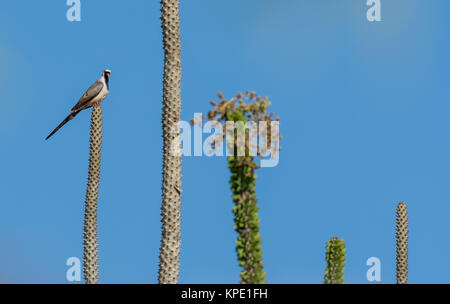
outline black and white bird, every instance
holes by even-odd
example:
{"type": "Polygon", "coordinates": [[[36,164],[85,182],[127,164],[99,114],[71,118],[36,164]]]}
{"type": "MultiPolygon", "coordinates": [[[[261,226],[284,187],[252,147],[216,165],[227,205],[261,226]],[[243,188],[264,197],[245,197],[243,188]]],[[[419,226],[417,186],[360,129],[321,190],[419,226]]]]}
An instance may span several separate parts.
{"type": "Polygon", "coordinates": [[[109,92],[109,79],[111,71],[107,69],[103,71],[102,75],[81,97],[76,105],[71,109],[71,113],[46,137],[46,141],[48,139],[70,120],[71,120],[79,113],[83,110],[98,104],[105,99],[109,92]]]}

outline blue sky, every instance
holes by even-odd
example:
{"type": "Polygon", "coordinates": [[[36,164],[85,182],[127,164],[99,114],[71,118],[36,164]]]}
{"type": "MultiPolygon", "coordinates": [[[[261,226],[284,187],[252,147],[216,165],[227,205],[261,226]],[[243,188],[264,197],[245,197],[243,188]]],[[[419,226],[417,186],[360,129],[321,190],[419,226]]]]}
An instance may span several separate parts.
{"type": "MultiPolygon", "coordinates": [[[[189,120],[197,112],[207,113],[219,89],[228,98],[240,91],[253,90],[271,100],[271,110],[279,116],[283,140],[278,167],[259,169],[257,184],[265,267],[268,283],[319,283],[323,282],[325,243],[332,235],[344,238],[347,246],[346,283],[366,283],[366,259],[377,256],[381,261],[381,283],[395,283],[394,211],[397,203],[403,199],[408,205],[410,224],[409,278],[411,283],[450,283],[446,274],[450,266],[447,256],[450,206],[450,106],[448,102],[449,41],[448,1],[382,0],[382,22],[367,22],[365,0],[288,0],[208,1],[192,0],[181,2],[182,68],[182,119],[189,120]]],[[[100,283],[156,283],[160,239],[161,151],[161,110],[163,54],[158,1],[82,1],[81,22],[67,22],[65,1],[8,1],[0,3],[0,244],[0,282],[22,283],[66,283],[67,258],[82,256],[83,205],[86,185],[90,110],[80,114],[47,142],[43,139],[66,115],[87,87],[98,78],[105,67],[111,69],[111,93],[103,103],[104,131],[99,209],[100,283]]],[[[183,157],[182,237],[180,283],[237,283],[240,276],[235,251],[231,194],[228,185],[229,174],[224,157],[183,157]]]]}

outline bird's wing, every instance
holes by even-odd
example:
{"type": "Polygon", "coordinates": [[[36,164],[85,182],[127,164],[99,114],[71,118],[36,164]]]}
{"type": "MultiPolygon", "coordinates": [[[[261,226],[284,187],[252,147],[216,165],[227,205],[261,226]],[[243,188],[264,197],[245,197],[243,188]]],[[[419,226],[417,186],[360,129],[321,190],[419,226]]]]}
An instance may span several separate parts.
{"type": "Polygon", "coordinates": [[[103,88],[104,84],[99,80],[97,80],[81,97],[78,102],[72,109],[72,111],[82,110],[86,107],[90,100],[91,100],[98,95],[103,88]]]}

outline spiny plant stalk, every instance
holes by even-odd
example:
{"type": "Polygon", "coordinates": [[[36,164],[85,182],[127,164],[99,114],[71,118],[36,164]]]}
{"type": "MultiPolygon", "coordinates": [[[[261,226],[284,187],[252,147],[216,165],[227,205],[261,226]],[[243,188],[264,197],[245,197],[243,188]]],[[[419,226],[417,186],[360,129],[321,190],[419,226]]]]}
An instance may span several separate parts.
{"type": "Polygon", "coordinates": [[[236,248],[239,264],[242,268],[240,282],[244,284],[257,284],[266,283],[263,260],[262,257],[261,236],[259,232],[260,221],[258,214],[259,207],[256,205],[257,201],[255,191],[256,174],[254,173],[255,165],[252,157],[244,156],[230,156],[228,159],[228,166],[232,174],[230,179],[231,189],[233,193],[232,197],[235,204],[233,208],[234,218],[234,229],[238,234],[238,238],[236,242],[236,248]]]}
{"type": "Polygon", "coordinates": [[[162,199],[161,211],[162,233],[159,260],[158,280],[160,284],[174,284],[178,282],[179,268],[180,241],[181,203],[181,154],[172,152],[174,147],[180,147],[181,143],[178,135],[180,131],[179,120],[180,122],[181,102],[180,92],[181,78],[181,50],[180,35],[179,12],[179,0],[161,0],[161,20],[163,36],[164,58],[163,93],[162,121],[163,137],[162,199]]]}
{"type": "Polygon", "coordinates": [[[89,170],[85,204],[84,227],[84,238],[83,269],[85,281],[88,284],[98,284],[98,248],[97,225],[97,214],[100,171],[102,132],[102,109],[100,104],[93,107],[91,116],[90,137],[90,147],[89,170]]]}
{"type": "MultiPolygon", "coordinates": [[[[239,264],[243,269],[240,273],[240,282],[244,284],[255,284],[266,283],[262,254],[261,237],[259,230],[260,223],[255,188],[256,177],[255,170],[260,167],[254,162],[253,154],[250,154],[251,143],[248,135],[249,131],[247,124],[249,121],[258,122],[263,121],[268,122],[267,137],[268,147],[271,147],[272,138],[279,135],[276,130],[272,130],[271,125],[273,113],[265,114],[270,103],[267,98],[262,98],[254,92],[239,93],[230,100],[224,99],[220,91],[218,95],[221,101],[217,104],[211,100],[211,104],[216,108],[208,113],[208,119],[217,123],[225,122],[222,126],[222,133],[218,133],[211,144],[213,150],[222,148],[223,139],[226,138],[226,143],[233,155],[228,157],[228,166],[232,175],[230,181],[232,193],[234,220],[234,228],[238,235],[236,246],[237,255],[239,264]],[[237,132],[232,132],[230,138],[226,134],[226,122],[240,122],[246,135],[242,143],[243,138],[238,138],[237,132]],[[237,153],[238,141],[245,147],[244,153],[237,153]],[[247,105],[244,100],[251,101],[247,105]]],[[[279,150],[278,145],[274,145],[272,151],[273,156],[274,149],[279,150]]],[[[261,156],[260,150],[255,156],[261,156]]],[[[191,123],[196,124],[195,118],[191,123]]],[[[278,116],[275,120],[279,120],[278,116]]]]}
{"type": "Polygon", "coordinates": [[[397,207],[396,214],[396,272],[397,284],[408,284],[408,235],[409,231],[408,222],[407,208],[405,202],[400,202],[397,207]]]}
{"type": "Polygon", "coordinates": [[[337,237],[333,237],[327,242],[326,251],[326,262],[327,264],[325,272],[325,277],[324,284],[344,284],[344,278],[345,256],[346,252],[344,240],[337,237]]]}
{"type": "MultiPolygon", "coordinates": [[[[232,210],[234,214],[234,228],[238,235],[236,243],[236,248],[239,264],[243,269],[240,274],[240,282],[243,284],[255,284],[266,283],[262,256],[261,237],[259,230],[260,222],[258,214],[259,207],[255,204],[257,203],[255,189],[256,175],[254,171],[257,167],[249,153],[248,148],[245,152],[245,156],[237,156],[237,143],[237,132],[234,132],[234,139],[229,142],[234,152],[233,155],[228,157],[228,167],[231,173],[230,183],[232,192],[232,198],[235,205],[232,210]]],[[[228,110],[225,114],[227,121],[240,122],[246,123],[245,113],[238,109],[228,110]]]]}

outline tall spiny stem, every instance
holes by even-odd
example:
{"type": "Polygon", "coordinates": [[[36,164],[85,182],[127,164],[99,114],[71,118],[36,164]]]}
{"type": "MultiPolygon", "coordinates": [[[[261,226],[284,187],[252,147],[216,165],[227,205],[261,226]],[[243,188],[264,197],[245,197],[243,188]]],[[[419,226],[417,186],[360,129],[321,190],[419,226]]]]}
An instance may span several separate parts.
{"type": "MultiPolygon", "coordinates": [[[[219,103],[211,102],[215,109],[208,112],[208,118],[219,129],[222,122],[222,132],[217,132],[211,144],[211,150],[222,149],[225,139],[227,150],[232,152],[228,159],[228,167],[231,173],[230,182],[232,193],[234,220],[234,228],[238,235],[236,243],[237,258],[242,269],[240,273],[240,282],[244,284],[257,284],[266,283],[264,267],[260,229],[260,221],[258,213],[259,208],[257,204],[255,185],[256,179],[255,169],[260,168],[255,162],[254,157],[267,157],[261,143],[265,143],[272,156],[279,151],[279,140],[281,136],[276,126],[279,121],[279,117],[272,119],[273,113],[266,113],[267,109],[270,104],[267,97],[262,98],[252,91],[248,91],[243,94],[239,93],[230,100],[225,100],[221,92],[217,96],[221,99],[219,103]],[[254,150],[256,143],[250,139],[250,125],[260,126],[267,124],[266,132],[259,133],[258,153],[254,150]],[[231,123],[229,131],[227,126],[231,123]],[[267,136],[265,141],[263,136],[267,136]]],[[[190,121],[193,125],[202,123],[195,118],[190,121]]]]}
{"type": "Polygon", "coordinates": [[[407,208],[405,202],[400,202],[397,207],[396,216],[396,272],[397,284],[408,284],[408,235],[409,231],[408,222],[407,208]]]}
{"type": "Polygon", "coordinates": [[[92,110],[91,118],[90,137],[90,147],[89,170],[85,204],[84,227],[84,240],[83,269],[86,284],[94,284],[98,283],[98,250],[97,227],[97,214],[100,171],[102,132],[102,110],[101,105],[95,105],[92,110]]]}
{"type": "Polygon", "coordinates": [[[261,236],[259,230],[260,223],[255,188],[256,174],[253,172],[256,166],[253,161],[253,157],[247,156],[230,156],[228,159],[228,166],[232,174],[230,181],[234,203],[233,212],[235,216],[235,222],[234,229],[238,234],[238,238],[236,242],[236,248],[239,264],[242,268],[240,282],[243,284],[259,284],[266,283],[261,243],[261,236]]]}
{"type": "Polygon", "coordinates": [[[163,96],[163,110],[162,117],[163,139],[163,162],[162,185],[162,202],[161,211],[162,233],[159,260],[158,282],[162,284],[173,284],[178,283],[180,244],[181,200],[181,153],[174,153],[174,149],[180,147],[181,143],[178,135],[180,131],[179,120],[180,122],[181,102],[180,92],[181,78],[181,50],[180,35],[179,12],[179,0],[161,0],[161,17],[163,37],[164,57],[163,96]]]}

